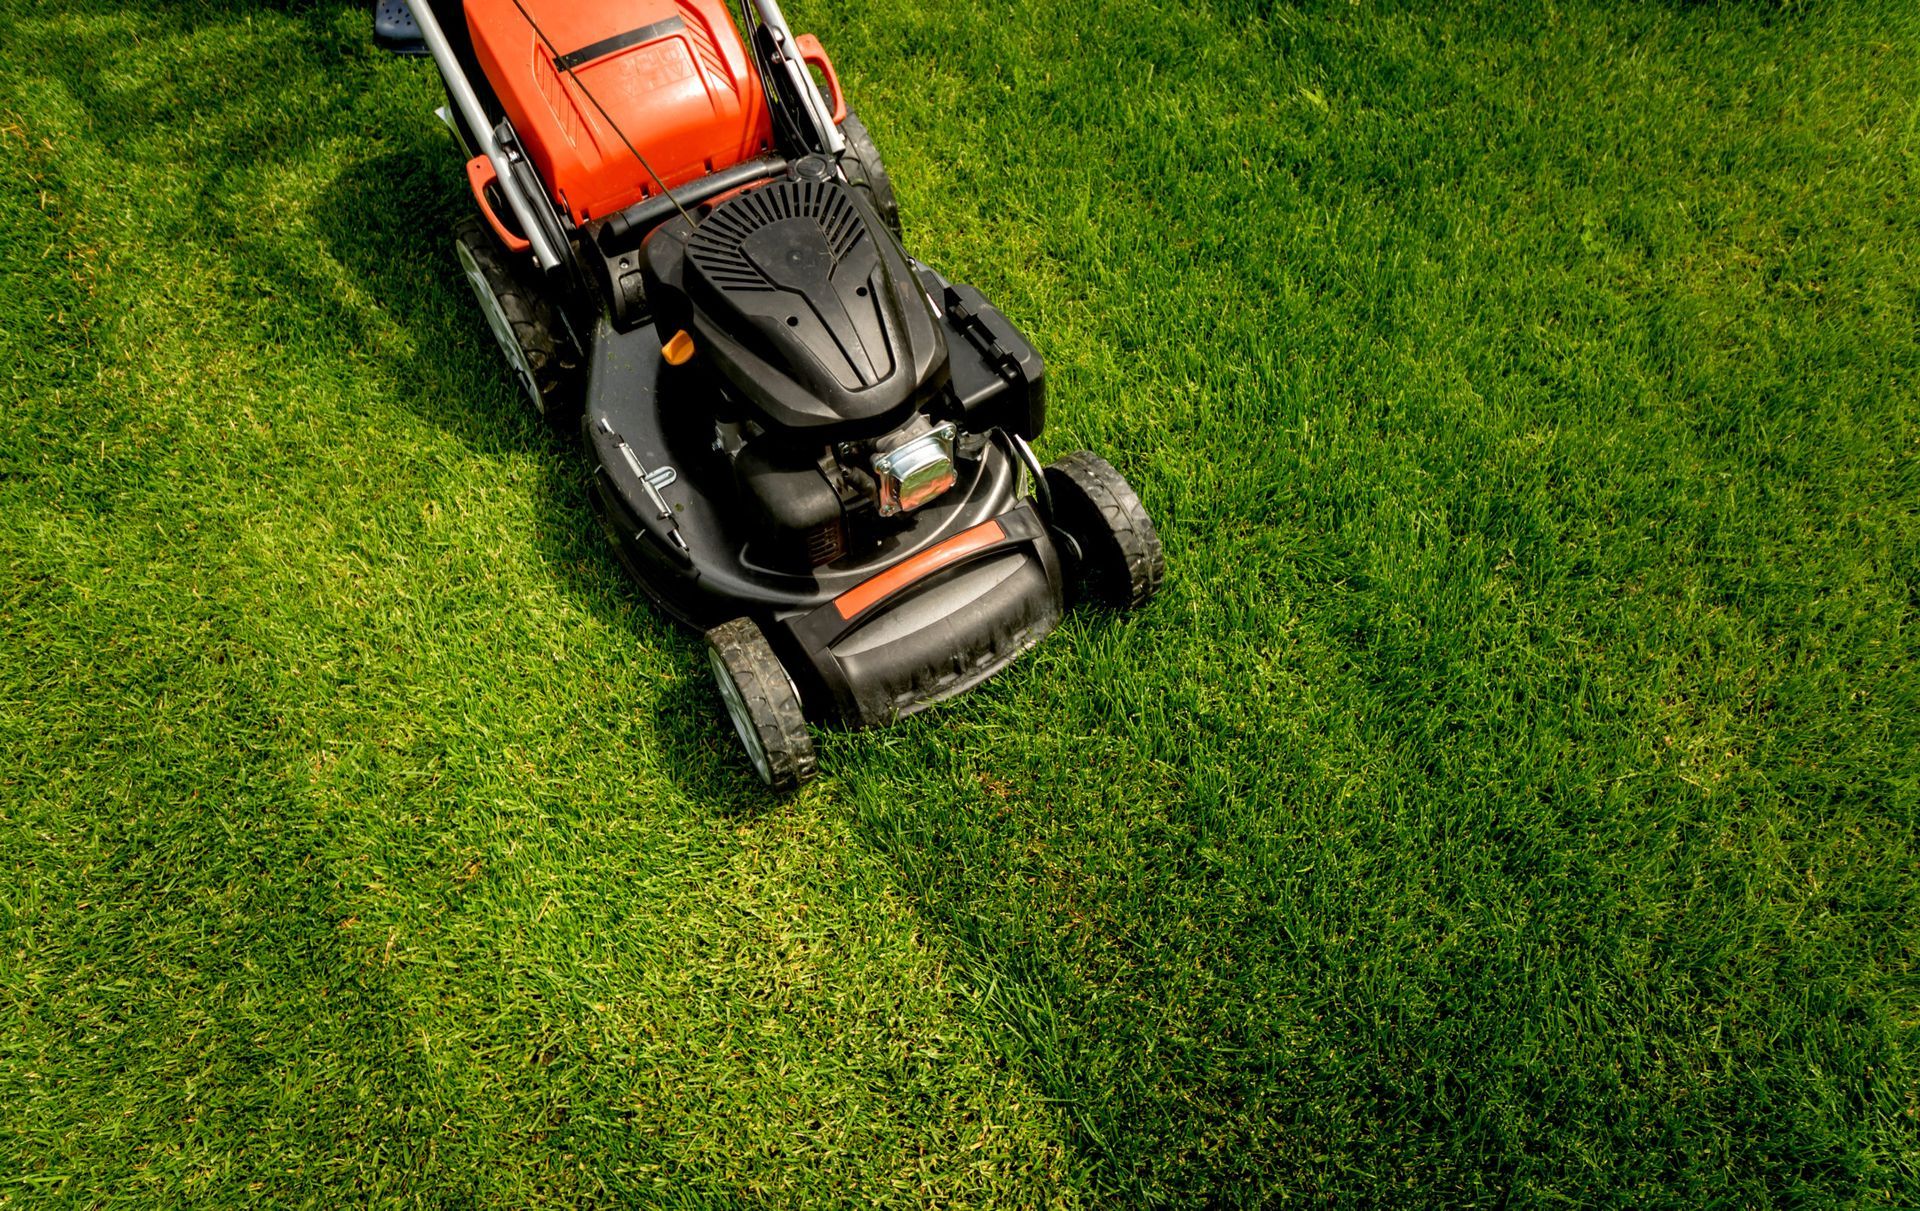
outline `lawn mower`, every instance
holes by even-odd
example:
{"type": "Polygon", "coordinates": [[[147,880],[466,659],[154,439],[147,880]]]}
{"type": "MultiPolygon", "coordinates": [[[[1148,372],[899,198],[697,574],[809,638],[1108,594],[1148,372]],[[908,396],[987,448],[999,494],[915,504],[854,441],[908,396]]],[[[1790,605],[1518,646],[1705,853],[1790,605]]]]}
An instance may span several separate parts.
{"type": "Polygon", "coordinates": [[[431,55],[449,98],[439,114],[460,145],[476,214],[456,232],[455,252],[513,375],[537,411],[583,434],[597,511],[622,560],[659,607],[704,634],[719,695],[757,775],[775,790],[793,789],[817,770],[808,722],[858,727],[887,723],[978,685],[1041,640],[1076,600],[1139,607],[1164,575],[1160,540],[1136,493],[1104,459],[1079,451],[1042,467],[1029,445],[1045,423],[1044,364],[1031,345],[976,289],[950,281],[904,251],[898,207],[880,156],[817,37],[792,34],[775,0],[744,0],[737,19],[724,0],[376,0],[375,38],[392,51],[431,55]]]}

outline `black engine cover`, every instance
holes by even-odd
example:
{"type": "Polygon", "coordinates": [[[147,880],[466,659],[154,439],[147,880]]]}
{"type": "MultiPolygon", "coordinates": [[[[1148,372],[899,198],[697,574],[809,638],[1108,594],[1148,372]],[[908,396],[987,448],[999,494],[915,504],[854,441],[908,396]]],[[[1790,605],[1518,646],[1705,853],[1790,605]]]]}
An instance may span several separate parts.
{"type": "Polygon", "coordinates": [[[721,373],[776,428],[874,432],[891,426],[946,384],[949,374],[946,341],[899,243],[857,195],[839,182],[788,178],[746,190],[713,210],[693,229],[683,217],[661,225],[645,241],[647,286],[663,336],[684,327],[721,373]]]}

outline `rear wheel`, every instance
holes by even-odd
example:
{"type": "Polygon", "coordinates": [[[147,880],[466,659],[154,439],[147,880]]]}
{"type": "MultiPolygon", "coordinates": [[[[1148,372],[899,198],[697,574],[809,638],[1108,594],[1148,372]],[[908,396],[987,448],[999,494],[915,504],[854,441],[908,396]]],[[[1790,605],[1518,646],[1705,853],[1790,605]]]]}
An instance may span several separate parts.
{"type": "Polygon", "coordinates": [[[903,235],[898,204],[878,149],[865,125],[850,108],[840,128],[848,146],[840,164],[850,186],[862,192],[886,225],[897,238],[903,235]]]}
{"type": "Polygon", "coordinates": [[[467,279],[514,376],[536,411],[560,424],[577,417],[579,408],[579,359],[553,307],[522,275],[516,273],[489,230],[478,218],[462,222],[456,232],[455,249],[467,279]]]}
{"type": "Polygon", "coordinates": [[[1065,534],[1077,550],[1076,566],[1081,595],[1118,609],[1131,609],[1145,604],[1158,590],[1166,572],[1162,547],[1152,520],[1139,498],[1118,471],[1098,455],[1081,451],[1066,455],[1045,469],[1055,529],[1065,534]]]}
{"type": "Polygon", "coordinates": [[[788,792],[812,778],[818,766],[798,694],[761,630],[751,619],[739,618],[715,628],[706,635],[712,671],[724,705],[756,774],[775,792],[788,792]]]}

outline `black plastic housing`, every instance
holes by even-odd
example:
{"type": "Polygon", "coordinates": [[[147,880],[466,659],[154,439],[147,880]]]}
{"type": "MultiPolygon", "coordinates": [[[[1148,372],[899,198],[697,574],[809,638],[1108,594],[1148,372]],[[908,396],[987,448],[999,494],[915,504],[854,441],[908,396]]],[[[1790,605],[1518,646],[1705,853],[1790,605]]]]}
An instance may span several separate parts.
{"type": "Polygon", "coordinates": [[[789,164],[778,156],[768,156],[739,163],[672,191],[670,195],[654,195],[617,213],[587,224],[583,230],[583,257],[588,261],[618,330],[627,331],[650,318],[640,248],[645,236],[664,220],[677,214],[682,207],[696,212],[710,200],[737,188],[786,173],[789,164]]]}
{"type": "Polygon", "coordinates": [[[659,337],[652,327],[621,334],[604,318],[593,336],[583,428],[593,469],[594,502],[617,552],[646,592],[675,618],[702,630],[745,614],[759,621],[795,680],[810,719],[859,726],[885,722],[966,689],[1003,667],[1047,633],[1063,612],[1064,585],[1059,555],[1045,526],[1021,493],[1022,466],[1004,439],[989,438],[967,463],[961,481],[872,548],[821,567],[798,567],[792,534],[769,527],[764,506],[747,500],[725,458],[711,449],[711,423],[695,424],[700,404],[675,388],[664,395],[659,337]],[[901,584],[847,618],[835,603],[893,570],[990,521],[1001,527],[999,539],[901,584]],[[649,489],[648,482],[669,467],[674,474],[664,487],[649,489]]]}
{"type": "Polygon", "coordinates": [[[811,567],[802,550],[808,533],[822,526],[842,522],[842,502],[815,460],[807,458],[804,450],[776,438],[763,437],[748,444],[734,460],[733,467],[743,503],[758,514],[758,523],[776,535],[775,546],[792,548],[788,562],[811,567]]]}
{"type": "Polygon", "coordinates": [[[999,427],[1032,441],[1044,428],[1046,409],[1044,361],[1015,326],[974,287],[947,283],[924,269],[923,276],[935,279],[928,293],[943,300],[943,319],[960,341],[950,341],[951,386],[970,431],[980,432],[999,427]]]}
{"type": "Polygon", "coordinates": [[[861,196],[837,181],[790,177],[746,189],[712,210],[696,229],[679,216],[659,224],[642,245],[644,283],[659,332],[688,331],[699,349],[769,430],[813,431],[824,441],[884,433],[942,392],[949,378],[947,342],[904,252],[861,196]]]}
{"type": "Polygon", "coordinates": [[[992,542],[849,617],[838,601],[780,619],[776,632],[787,649],[805,657],[799,668],[816,700],[832,703],[833,717],[854,727],[887,724],[975,686],[1039,642],[1058,622],[1064,609],[1061,562],[1045,527],[1031,506],[1022,502],[986,524],[1000,532],[992,542]]]}

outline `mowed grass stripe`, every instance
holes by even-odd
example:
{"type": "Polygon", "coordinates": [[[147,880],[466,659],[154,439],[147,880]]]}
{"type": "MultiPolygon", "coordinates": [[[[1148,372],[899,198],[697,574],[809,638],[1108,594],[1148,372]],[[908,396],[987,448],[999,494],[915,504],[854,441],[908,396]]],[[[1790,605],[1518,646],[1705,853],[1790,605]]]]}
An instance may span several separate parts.
{"type": "Polygon", "coordinates": [[[523,417],[454,273],[443,236],[459,206],[427,76],[362,48],[362,11],[297,16],[210,9],[15,15],[7,38],[40,67],[10,80],[8,241],[44,273],[8,293],[7,343],[27,359],[8,408],[7,617],[8,869],[4,986],[9,990],[0,1197],[163,1202],[456,1200],[515,1205],[643,1198],[673,1203],[862,1198],[1022,1205],[1071,1201],[1060,1127],[1042,1101],[969,1030],[967,1005],[883,864],[854,843],[825,795],[774,806],[754,792],[716,715],[696,650],[642,607],[604,550],[566,446],[523,417]]]}

